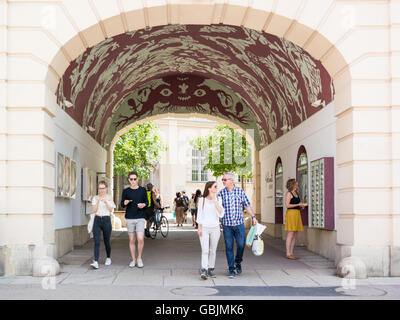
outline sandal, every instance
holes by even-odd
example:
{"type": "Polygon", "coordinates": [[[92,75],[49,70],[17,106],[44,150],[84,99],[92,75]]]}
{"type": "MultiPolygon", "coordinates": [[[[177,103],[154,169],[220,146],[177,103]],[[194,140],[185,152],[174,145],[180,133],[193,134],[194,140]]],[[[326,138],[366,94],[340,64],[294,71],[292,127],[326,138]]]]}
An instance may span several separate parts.
{"type": "Polygon", "coordinates": [[[296,260],[297,258],[295,256],[291,255],[286,255],[286,258],[292,260],[296,260]]]}

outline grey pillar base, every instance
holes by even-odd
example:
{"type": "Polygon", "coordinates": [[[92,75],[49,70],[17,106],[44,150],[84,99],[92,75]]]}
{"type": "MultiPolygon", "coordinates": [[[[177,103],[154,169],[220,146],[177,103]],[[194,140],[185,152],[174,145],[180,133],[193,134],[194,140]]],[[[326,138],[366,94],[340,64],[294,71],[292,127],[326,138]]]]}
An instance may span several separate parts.
{"type": "Polygon", "coordinates": [[[366,246],[352,246],[337,244],[336,249],[336,253],[335,264],[338,265],[345,257],[356,257],[361,259],[365,263],[367,274],[370,277],[400,276],[400,247],[392,246],[372,246],[374,245],[366,246]]]}
{"type": "Polygon", "coordinates": [[[5,245],[0,247],[0,275],[28,275],[28,276],[33,274],[33,264],[35,260],[45,257],[54,257],[54,244],[43,244],[37,245],[33,244],[31,245],[22,244],[18,245],[5,245]]]}
{"type": "Polygon", "coordinates": [[[391,276],[393,276],[400,277],[400,246],[392,246],[390,249],[390,259],[391,263],[390,266],[390,270],[391,276]]]}

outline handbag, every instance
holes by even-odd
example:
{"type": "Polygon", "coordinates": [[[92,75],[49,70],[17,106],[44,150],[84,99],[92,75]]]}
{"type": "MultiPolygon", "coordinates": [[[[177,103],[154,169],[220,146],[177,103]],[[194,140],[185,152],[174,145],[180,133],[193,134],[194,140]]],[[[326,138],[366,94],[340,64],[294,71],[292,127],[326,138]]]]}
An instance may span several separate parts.
{"type": "Polygon", "coordinates": [[[93,212],[91,215],[90,213],[90,220],[89,220],[87,228],[88,228],[88,233],[91,233],[93,228],[94,221],[95,215],[93,212]]]}

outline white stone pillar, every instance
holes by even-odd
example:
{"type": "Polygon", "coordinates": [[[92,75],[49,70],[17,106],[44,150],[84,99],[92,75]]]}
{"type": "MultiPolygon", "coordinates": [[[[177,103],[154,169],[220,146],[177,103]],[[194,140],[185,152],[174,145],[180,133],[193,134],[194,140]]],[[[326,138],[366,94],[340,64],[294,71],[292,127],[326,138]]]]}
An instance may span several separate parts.
{"type": "Polygon", "coordinates": [[[10,80],[7,90],[8,101],[7,106],[8,123],[7,130],[8,143],[7,156],[7,204],[5,212],[7,219],[6,247],[7,251],[5,272],[9,274],[28,275],[32,273],[32,264],[34,259],[46,256],[54,257],[54,224],[53,220],[54,206],[55,157],[54,148],[54,111],[46,105],[45,97],[48,90],[43,83],[28,83],[10,80]]]}
{"type": "Polygon", "coordinates": [[[391,50],[389,44],[389,31],[390,27],[388,22],[388,26],[370,27],[361,28],[355,27],[354,39],[349,35],[348,43],[357,58],[342,72],[335,79],[335,87],[337,94],[335,98],[335,113],[337,117],[337,186],[338,190],[336,202],[337,220],[337,248],[336,263],[347,257],[359,258],[365,262],[368,276],[390,276],[390,253],[393,239],[392,230],[393,213],[392,198],[393,165],[392,158],[392,129],[391,120],[392,114],[391,89],[391,75],[392,67],[390,63],[391,50]],[[371,50],[356,55],[358,50],[363,47],[371,50]],[[374,46],[368,47],[372,42],[374,46]]]}
{"type": "Polygon", "coordinates": [[[392,194],[391,198],[392,210],[392,245],[390,249],[390,276],[400,276],[400,40],[400,0],[392,0],[388,6],[390,21],[390,39],[391,59],[390,63],[391,75],[391,112],[390,116],[391,122],[391,129],[392,141],[391,145],[392,159],[392,194]]]}
{"type": "Polygon", "coordinates": [[[7,111],[6,107],[7,103],[7,45],[7,0],[0,0],[0,276],[4,274],[5,270],[5,257],[7,221],[6,209],[7,205],[7,190],[6,186],[7,176],[7,111]]]}

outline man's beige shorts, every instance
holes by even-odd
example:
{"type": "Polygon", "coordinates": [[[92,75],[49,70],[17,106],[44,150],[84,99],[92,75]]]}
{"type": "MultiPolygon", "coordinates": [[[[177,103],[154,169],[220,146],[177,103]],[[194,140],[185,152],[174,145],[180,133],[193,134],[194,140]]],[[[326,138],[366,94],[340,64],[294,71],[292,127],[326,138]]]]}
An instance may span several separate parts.
{"type": "Polygon", "coordinates": [[[128,234],[132,234],[140,232],[144,233],[145,226],[146,224],[146,220],[143,218],[139,218],[141,219],[126,219],[126,224],[128,232],[128,234]]]}

